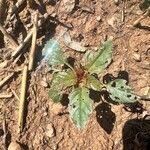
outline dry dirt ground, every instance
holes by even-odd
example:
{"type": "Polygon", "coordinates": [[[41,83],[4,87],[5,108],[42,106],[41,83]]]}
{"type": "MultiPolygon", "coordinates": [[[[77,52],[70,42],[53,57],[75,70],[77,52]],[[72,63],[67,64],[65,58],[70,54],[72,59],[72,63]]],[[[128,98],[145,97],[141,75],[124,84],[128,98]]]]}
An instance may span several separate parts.
{"type": "MultiPolygon", "coordinates": [[[[100,76],[101,80],[108,73],[116,77],[119,76],[129,80],[129,84],[138,95],[144,95],[150,86],[150,19],[148,17],[141,21],[141,26],[133,27],[133,22],[142,15],[143,11],[139,8],[140,0],[119,0],[119,4],[115,4],[113,0],[74,0],[35,0],[34,4],[25,3],[16,11],[14,16],[8,22],[8,10],[15,4],[16,0],[6,1],[1,0],[0,2],[4,2],[0,9],[1,23],[7,30],[10,35],[20,44],[32,27],[32,19],[36,10],[40,13],[39,18],[43,17],[46,12],[50,16],[42,25],[38,31],[38,39],[37,43],[35,69],[37,68],[41,59],[41,52],[46,40],[59,36],[68,27],[72,39],[79,42],[88,49],[94,49],[103,43],[107,38],[113,38],[113,62],[100,76]]],[[[85,129],[79,130],[75,127],[73,123],[69,118],[68,110],[67,106],[68,102],[66,100],[60,104],[54,104],[48,97],[48,87],[45,87],[45,84],[50,82],[52,75],[47,66],[43,66],[39,71],[35,77],[33,71],[28,74],[28,85],[26,99],[26,109],[24,129],[20,136],[17,132],[18,124],[18,111],[19,101],[16,96],[6,99],[0,99],[0,149],[4,150],[3,133],[3,120],[5,115],[8,133],[7,136],[7,147],[11,141],[16,141],[26,150],[123,150],[146,150],[150,149],[150,122],[149,117],[143,118],[146,114],[150,114],[150,101],[141,101],[138,103],[130,105],[121,105],[110,103],[106,100],[102,101],[96,97],[94,100],[93,112],[90,116],[89,121],[85,129]]],[[[19,97],[21,84],[21,72],[16,72],[14,76],[0,89],[0,93],[4,92],[7,93],[14,91],[19,97]]],[[[28,55],[29,45],[28,45],[18,62],[12,68],[11,63],[7,65],[2,70],[0,67],[0,80],[10,74],[12,69],[21,68],[26,60],[28,60],[28,55]]],[[[10,54],[13,49],[0,31],[0,64],[5,60],[10,60],[10,54]]],[[[60,41],[66,55],[80,60],[82,54],[66,47],[63,42],[63,37],[60,41]]]]}

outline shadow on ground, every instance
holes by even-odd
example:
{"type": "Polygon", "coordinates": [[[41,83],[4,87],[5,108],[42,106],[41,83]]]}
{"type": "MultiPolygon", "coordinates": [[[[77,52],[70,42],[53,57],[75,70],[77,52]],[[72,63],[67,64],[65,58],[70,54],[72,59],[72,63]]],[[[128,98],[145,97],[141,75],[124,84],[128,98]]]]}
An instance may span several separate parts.
{"type": "Polygon", "coordinates": [[[115,120],[116,122],[116,117],[114,112],[111,111],[111,105],[107,104],[109,103],[103,102],[97,106],[95,110],[96,110],[96,115],[97,121],[102,128],[108,133],[106,134],[110,134],[112,131],[114,126],[115,120]]]}
{"type": "Polygon", "coordinates": [[[150,148],[150,119],[131,119],[133,120],[128,120],[125,124],[123,128],[122,134],[123,138],[122,136],[123,142],[123,150],[149,150],[150,148]]]}

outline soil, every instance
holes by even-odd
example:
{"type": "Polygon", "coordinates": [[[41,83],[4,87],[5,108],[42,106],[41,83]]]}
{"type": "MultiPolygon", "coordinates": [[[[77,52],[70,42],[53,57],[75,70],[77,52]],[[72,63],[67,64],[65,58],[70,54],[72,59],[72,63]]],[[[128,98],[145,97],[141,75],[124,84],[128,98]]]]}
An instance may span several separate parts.
{"type": "MultiPolygon", "coordinates": [[[[15,4],[16,0],[4,2],[0,0],[0,5],[3,9],[0,8],[0,15],[5,14],[1,22],[11,36],[20,44],[26,36],[29,31],[32,27],[32,22],[35,11],[39,11],[39,18],[42,18],[47,11],[49,17],[38,30],[38,36],[36,52],[36,58],[34,70],[28,74],[28,80],[25,110],[25,120],[23,132],[20,134],[17,133],[18,125],[18,115],[19,101],[16,96],[6,99],[0,99],[0,149],[4,150],[3,133],[3,122],[5,114],[8,133],[7,136],[7,147],[11,141],[16,141],[26,150],[114,150],[148,150],[150,145],[150,120],[148,115],[150,115],[150,101],[141,101],[135,104],[125,105],[108,102],[106,98],[103,102],[98,98],[94,98],[93,111],[89,118],[89,121],[85,129],[78,130],[69,117],[67,103],[67,101],[61,104],[55,104],[49,99],[48,94],[49,85],[52,75],[47,66],[43,66],[34,77],[34,72],[39,65],[42,58],[41,53],[45,43],[49,38],[58,37],[67,27],[72,39],[79,42],[88,49],[94,50],[107,39],[113,39],[113,63],[99,76],[102,79],[110,74],[116,77],[118,76],[128,80],[129,84],[138,95],[148,94],[148,90],[150,86],[150,19],[147,17],[141,21],[141,25],[133,28],[133,24],[143,13],[139,6],[141,0],[119,0],[118,4],[115,4],[114,0],[109,1],[101,0],[57,0],[35,0],[35,4],[23,3],[12,18],[8,19],[9,14],[8,10],[15,4]],[[146,113],[148,117],[144,117],[146,113]]],[[[16,72],[14,76],[0,89],[0,93],[8,93],[13,90],[20,97],[21,78],[22,76],[21,72],[16,72]]],[[[4,69],[0,69],[0,80],[9,75],[12,69],[22,68],[24,63],[28,61],[29,45],[27,45],[17,64],[13,68],[10,62],[4,69]]],[[[8,40],[6,40],[0,31],[0,63],[6,60],[11,61],[10,54],[14,51],[8,40]]],[[[69,56],[80,60],[83,53],[77,52],[65,46],[61,36],[60,42],[66,56],[69,56]]]]}

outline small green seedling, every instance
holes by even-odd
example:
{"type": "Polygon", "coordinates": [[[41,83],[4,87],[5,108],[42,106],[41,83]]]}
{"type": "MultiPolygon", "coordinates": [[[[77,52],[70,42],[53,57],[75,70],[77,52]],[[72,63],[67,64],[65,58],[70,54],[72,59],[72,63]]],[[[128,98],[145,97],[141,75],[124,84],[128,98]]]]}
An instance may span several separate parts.
{"type": "Polygon", "coordinates": [[[112,60],[112,41],[106,41],[103,45],[97,52],[89,51],[85,53],[81,62],[75,62],[75,66],[71,66],[67,61],[58,43],[54,41],[50,40],[45,46],[43,50],[43,55],[47,57],[48,64],[53,66],[53,67],[61,65],[67,65],[69,69],[63,69],[60,71],[54,73],[49,92],[49,97],[55,102],[61,102],[62,98],[66,91],[69,92],[69,110],[70,116],[78,128],[84,128],[87,123],[89,115],[92,111],[92,101],[89,95],[90,89],[97,91],[107,90],[111,99],[119,103],[132,103],[136,102],[139,98],[138,96],[134,95],[130,87],[126,85],[126,80],[120,79],[116,79],[106,84],[99,81],[94,75],[99,73],[108,67],[112,60]]]}

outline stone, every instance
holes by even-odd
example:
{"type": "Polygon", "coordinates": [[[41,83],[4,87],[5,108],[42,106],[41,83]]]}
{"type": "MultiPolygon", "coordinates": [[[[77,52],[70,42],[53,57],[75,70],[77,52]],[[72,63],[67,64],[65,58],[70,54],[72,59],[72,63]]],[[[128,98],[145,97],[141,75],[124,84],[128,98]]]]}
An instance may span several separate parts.
{"type": "Polygon", "coordinates": [[[101,21],[101,16],[97,16],[96,20],[99,22],[101,21]]]}
{"type": "Polygon", "coordinates": [[[40,83],[40,85],[46,88],[47,86],[48,88],[48,83],[46,81],[42,80],[40,83]]]}
{"type": "Polygon", "coordinates": [[[16,142],[11,142],[8,148],[8,150],[23,150],[20,145],[16,142]]]}
{"type": "Polygon", "coordinates": [[[50,138],[54,137],[55,135],[55,130],[52,123],[49,123],[46,128],[46,135],[50,138]]]}
{"type": "Polygon", "coordinates": [[[63,110],[63,108],[62,104],[58,103],[54,103],[50,108],[50,112],[51,112],[56,115],[60,114],[63,110]]]}
{"type": "Polygon", "coordinates": [[[135,61],[140,62],[141,60],[141,55],[137,53],[133,53],[132,56],[135,61]]]}

